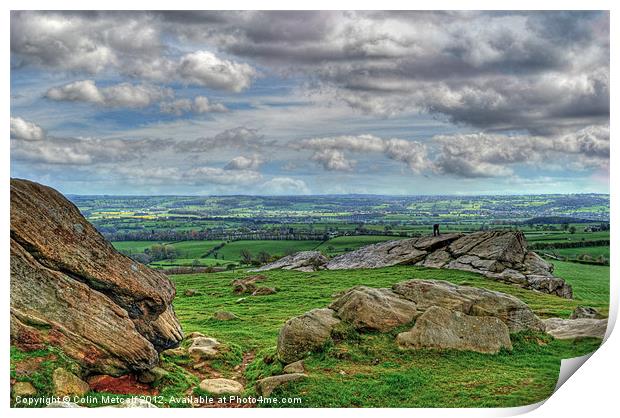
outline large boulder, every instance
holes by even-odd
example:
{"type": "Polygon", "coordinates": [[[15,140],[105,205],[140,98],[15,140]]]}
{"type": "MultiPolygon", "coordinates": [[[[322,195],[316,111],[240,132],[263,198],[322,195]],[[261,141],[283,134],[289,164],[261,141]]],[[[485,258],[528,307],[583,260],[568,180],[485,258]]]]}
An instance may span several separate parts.
{"type": "Polygon", "coordinates": [[[304,358],[310,352],[320,350],[331,338],[332,329],[341,321],[335,316],[335,312],[331,309],[314,309],[300,316],[289,319],[282,328],[279,335],[277,343],[277,353],[281,361],[288,364],[304,358]]]}
{"type": "Polygon", "coordinates": [[[302,251],[282,258],[272,263],[267,264],[251,271],[257,272],[276,269],[294,270],[308,272],[319,270],[328,260],[320,251],[302,251]]]}
{"type": "Polygon", "coordinates": [[[349,323],[359,330],[372,330],[386,332],[396,327],[413,321],[419,314],[416,304],[385,288],[372,288],[364,286],[358,286],[351,289],[341,296],[334,302],[328,306],[335,311],[340,319],[349,323]]]}
{"type": "Polygon", "coordinates": [[[117,252],[80,213],[78,208],[53,189],[27,180],[11,179],[11,342],[23,349],[37,349],[49,344],[57,346],[88,370],[116,375],[132,370],[140,371],[154,367],[158,361],[158,352],[178,345],[183,336],[180,326],[171,305],[175,294],[175,287],[164,274],[151,269],[117,252]]]}
{"type": "Polygon", "coordinates": [[[544,331],[545,327],[542,322],[525,303],[513,296],[503,293],[475,287],[456,285],[445,281],[433,280],[410,280],[393,285],[394,292],[415,303],[418,310],[423,311],[433,306],[438,306],[474,316],[489,316],[496,317],[506,324],[511,332],[517,332],[523,330],[531,330],[544,331]]]}
{"type": "Polygon", "coordinates": [[[429,253],[436,249],[447,245],[462,236],[462,234],[448,234],[437,237],[429,237],[415,238],[384,242],[370,245],[348,253],[335,257],[324,266],[329,270],[345,269],[368,268],[377,268],[403,264],[414,264],[424,260],[429,253]]]}
{"type": "Polygon", "coordinates": [[[315,252],[303,252],[289,256],[260,268],[261,271],[279,268],[312,271],[325,268],[330,270],[347,269],[376,268],[412,264],[424,267],[463,270],[481,274],[491,279],[517,285],[521,287],[566,298],[572,298],[572,288],[563,279],[553,276],[553,265],[549,264],[535,253],[527,250],[526,239],[522,232],[507,230],[494,230],[463,234],[458,233],[405,239],[372,244],[338,256],[330,260],[322,256],[313,259],[313,263],[308,263],[309,253],[319,254],[315,252]]]}
{"type": "Polygon", "coordinates": [[[446,349],[463,350],[494,354],[503,348],[512,349],[508,328],[499,318],[483,316],[471,316],[459,311],[452,310],[437,306],[432,306],[416,320],[414,327],[409,331],[398,334],[397,343],[403,348],[419,349],[424,348],[445,350],[446,349]]]}
{"type": "Polygon", "coordinates": [[[596,319],[586,318],[572,319],[550,318],[543,321],[546,327],[546,332],[557,339],[569,339],[589,337],[594,338],[604,338],[607,327],[607,319],[596,319]]]}

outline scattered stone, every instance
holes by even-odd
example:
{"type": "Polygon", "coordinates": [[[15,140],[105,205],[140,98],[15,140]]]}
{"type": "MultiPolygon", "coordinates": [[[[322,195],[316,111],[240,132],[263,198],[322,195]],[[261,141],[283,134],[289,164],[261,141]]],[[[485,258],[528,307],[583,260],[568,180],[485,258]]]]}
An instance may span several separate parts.
{"type": "Polygon", "coordinates": [[[256,386],[257,392],[261,395],[265,397],[269,397],[276,388],[280,386],[291,382],[298,381],[307,377],[307,375],[300,373],[292,373],[281,375],[268,377],[257,381],[256,386]]]}
{"type": "Polygon", "coordinates": [[[252,270],[252,271],[257,272],[275,269],[296,270],[306,272],[311,272],[319,270],[322,266],[326,264],[328,260],[320,251],[303,251],[282,258],[272,263],[267,264],[259,268],[252,270]]]}
{"type": "Polygon", "coordinates": [[[577,306],[571,314],[570,319],[578,319],[582,318],[597,319],[601,319],[605,318],[598,310],[592,307],[584,306],[577,306]]]}
{"type": "Polygon", "coordinates": [[[410,280],[393,285],[394,292],[415,303],[418,310],[423,311],[433,306],[438,306],[453,310],[459,311],[472,316],[490,316],[497,317],[505,323],[511,332],[516,332],[524,330],[531,330],[544,331],[545,327],[542,322],[525,303],[513,296],[503,293],[475,287],[455,285],[446,281],[436,280],[410,280]]]}
{"type": "Polygon", "coordinates": [[[546,332],[557,339],[570,339],[588,337],[603,339],[607,328],[607,319],[579,318],[575,319],[550,318],[543,321],[546,327],[546,332]]]}
{"type": "Polygon", "coordinates": [[[236,320],[240,319],[237,315],[231,312],[225,311],[218,311],[213,314],[213,318],[220,321],[225,321],[236,320]]]}
{"type": "Polygon", "coordinates": [[[12,388],[13,395],[16,399],[16,397],[27,397],[36,396],[37,392],[36,388],[29,382],[16,382],[12,388]]]}
{"type": "Polygon", "coordinates": [[[236,395],[240,395],[243,393],[244,389],[243,385],[236,381],[228,379],[220,378],[214,379],[206,379],[200,382],[199,386],[201,390],[203,390],[213,395],[221,395],[225,394],[236,395]]]}
{"type": "Polygon", "coordinates": [[[82,408],[81,406],[73,402],[61,401],[53,401],[46,405],[46,408],[82,408]]]}
{"type": "Polygon", "coordinates": [[[187,352],[185,348],[181,347],[179,347],[172,349],[164,350],[161,354],[168,356],[183,356],[187,354],[187,352]]]}
{"type": "Polygon", "coordinates": [[[283,368],[283,372],[286,374],[297,373],[305,373],[304,362],[303,360],[299,360],[299,361],[294,362],[287,365],[283,368]]]}
{"type": "Polygon", "coordinates": [[[337,316],[342,320],[352,324],[357,330],[376,330],[382,332],[386,332],[400,325],[409,323],[419,315],[416,304],[403,298],[391,290],[382,288],[380,289],[363,286],[358,286],[351,289],[328,307],[337,312],[337,316]]]}
{"type": "Polygon", "coordinates": [[[281,330],[278,338],[277,347],[278,357],[286,364],[294,362],[305,357],[308,352],[316,351],[322,348],[330,339],[331,331],[341,321],[335,316],[335,312],[331,309],[314,309],[300,316],[289,319],[285,324],[281,330]]]}
{"type": "Polygon", "coordinates": [[[277,293],[277,291],[275,288],[265,287],[259,287],[253,291],[252,296],[260,296],[269,295],[277,293]]]}
{"type": "Polygon", "coordinates": [[[89,391],[89,385],[70,372],[62,368],[56,368],[52,375],[53,392],[56,397],[72,396],[81,396],[85,394],[89,391]]]}
{"type": "Polygon", "coordinates": [[[236,303],[239,304],[237,303],[242,303],[247,300],[247,297],[243,297],[238,299],[234,302],[236,303]]]}
{"type": "Polygon", "coordinates": [[[138,381],[142,383],[154,383],[158,382],[164,378],[169,375],[169,372],[164,369],[160,367],[153,367],[155,368],[145,371],[141,372],[137,377],[138,381]]]}
{"type": "Polygon", "coordinates": [[[138,397],[133,397],[125,400],[112,407],[119,408],[157,408],[157,406],[146,400],[138,397]]]}
{"type": "Polygon", "coordinates": [[[184,296],[189,297],[197,296],[201,294],[199,291],[192,289],[188,289],[184,291],[184,296]]]}
{"type": "Polygon", "coordinates": [[[467,315],[459,311],[455,311],[441,307],[433,306],[428,309],[417,319],[414,327],[409,331],[398,334],[397,343],[403,348],[411,348],[415,349],[426,348],[443,350],[448,349],[463,350],[494,354],[498,352],[501,348],[512,349],[508,327],[497,318],[493,317],[467,315]]]}
{"type": "Polygon", "coordinates": [[[165,274],[138,263],[119,253],[80,213],[77,207],[54,189],[27,180],[11,179],[11,243],[11,290],[11,344],[26,350],[52,345],[58,347],[88,370],[108,374],[121,374],[130,371],[149,369],[158,363],[158,352],[177,346],[182,338],[182,331],[171,307],[175,292],[174,286],[165,274]]]}
{"type": "Polygon", "coordinates": [[[212,359],[218,356],[219,352],[217,348],[221,345],[217,340],[213,338],[203,337],[198,337],[193,340],[192,345],[189,347],[188,352],[191,359],[195,362],[207,359],[212,359]]]}
{"type": "Polygon", "coordinates": [[[233,280],[231,284],[232,284],[234,293],[239,294],[246,294],[246,293],[250,294],[254,292],[257,288],[256,283],[262,281],[266,280],[266,276],[262,275],[254,275],[239,279],[233,280]]]}
{"type": "Polygon", "coordinates": [[[192,340],[199,337],[206,337],[203,333],[196,331],[194,331],[187,335],[186,339],[192,340]]]}

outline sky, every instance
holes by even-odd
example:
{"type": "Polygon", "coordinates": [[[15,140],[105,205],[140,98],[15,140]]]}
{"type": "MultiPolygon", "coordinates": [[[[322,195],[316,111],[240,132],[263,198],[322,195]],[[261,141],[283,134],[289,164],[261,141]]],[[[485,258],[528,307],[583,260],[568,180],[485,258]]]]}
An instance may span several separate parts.
{"type": "Polygon", "coordinates": [[[457,195],[609,192],[609,112],[609,12],[391,12],[369,11],[257,12],[174,11],[164,12],[11,12],[11,176],[34,180],[72,194],[181,194],[214,195],[239,194],[277,195],[324,194],[457,195]]]}

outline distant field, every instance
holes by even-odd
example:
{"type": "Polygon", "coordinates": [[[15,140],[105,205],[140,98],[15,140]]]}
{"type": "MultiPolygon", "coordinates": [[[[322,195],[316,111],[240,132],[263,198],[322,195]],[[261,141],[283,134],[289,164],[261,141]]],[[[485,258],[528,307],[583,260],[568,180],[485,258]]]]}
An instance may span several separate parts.
{"type": "Polygon", "coordinates": [[[537,232],[526,232],[528,243],[533,243],[542,242],[546,243],[565,242],[570,242],[587,241],[609,239],[610,235],[610,231],[590,232],[578,232],[571,234],[568,232],[537,232]]]}
{"type": "MultiPolygon", "coordinates": [[[[184,265],[191,265],[195,258],[202,265],[209,265],[235,263],[241,262],[241,250],[248,250],[253,257],[264,251],[273,256],[281,257],[290,252],[313,250],[318,250],[331,255],[353,250],[369,244],[391,240],[400,239],[402,237],[384,236],[346,236],[334,238],[324,243],[320,241],[282,240],[245,240],[229,242],[219,249],[213,252],[207,257],[203,257],[207,252],[224,241],[185,241],[165,244],[175,248],[178,256],[174,259],[158,261],[149,263],[153,266],[164,267],[184,265]]],[[[153,245],[162,243],[153,241],[119,241],[113,243],[114,247],[127,253],[140,253],[153,245]]]]}
{"type": "Polygon", "coordinates": [[[610,246],[598,246],[594,247],[582,247],[574,248],[556,249],[549,252],[560,255],[564,257],[575,258],[581,255],[587,255],[595,259],[601,256],[605,257],[606,259],[610,258],[610,246]]]}
{"type": "Polygon", "coordinates": [[[317,249],[328,255],[332,255],[346,252],[354,250],[363,246],[387,241],[403,239],[403,237],[387,236],[376,236],[343,236],[334,238],[320,245],[317,249]]]}

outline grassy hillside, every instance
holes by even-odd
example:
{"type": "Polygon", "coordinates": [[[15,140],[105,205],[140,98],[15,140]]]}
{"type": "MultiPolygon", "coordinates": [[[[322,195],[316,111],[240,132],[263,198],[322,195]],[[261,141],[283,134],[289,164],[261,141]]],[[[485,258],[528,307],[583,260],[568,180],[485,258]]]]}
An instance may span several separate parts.
{"type": "MultiPolygon", "coordinates": [[[[286,406],[319,407],[503,407],[524,405],[543,400],[551,394],[556,383],[561,359],[583,355],[596,349],[601,340],[585,339],[558,341],[541,332],[512,334],[513,352],[503,351],[493,356],[469,352],[420,350],[400,351],[394,342],[395,335],[409,327],[403,326],[387,334],[371,333],[329,345],[305,360],[308,379],[275,390],[271,397],[300,399],[300,403],[286,406]]],[[[226,349],[223,358],[209,362],[211,373],[244,381],[247,395],[256,395],[253,384],[257,379],[280,373],[282,364],[272,361],[278,333],[284,322],[311,309],[328,305],[336,293],[359,284],[377,287],[389,287],[400,281],[411,279],[437,279],[506,292],[523,300],[541,317],[567,317],[577,305],[593,306],[607,313],[609,300],[609,267],[555,261],[556,273],[574,286],[575,300],[568,300],[492,281],[474,273],[403,266],[371,270],[348,270],[307,273],[291,271],[268,271],[263,285],[278,288],[274,295],[241,297],[232,293],[231,280],[248,275],[243,271],[170,276],[178,288],[174,307],[186,334],[196,330],[217,338],[226,349]],[[229,311],[239,316],[240,320],[218,321],[212,318],[215,311],[229,311]],[[184,296],[188,289],[199,291],[197,296],[184,296]]],[[[59,362],[69,369],[75,366],[58,349],[52,348],[27,354],[13,348],[11,352],[11,377],[31,381],[42,395],[51,393],[51,373],[59,362]],[[40,362],[39,369],[25,375],[16,373],[23,365],[40,362]]],[[[184,358],[166,357],[163,366],[170,374],[156,386],[164,402],[158,406],[187,406],[171,400],[170,396],[181,397],[189,393],[202,394],[196,386],[205,375],[198,374],[184,358]]],[[[94,397],[105,395],[91,392],[94,397]]]]}
{"type": "MultiPolygon", "coordinates": [[[[543,334],[522,333],[513,336],[514,350],[493,355],[460,352],[402,351],[395,347],[394,336],[400,329],[388,334],[365,334],[360,340],[336,344],[306,360],[310,379],[275,392],[277,396],[301,397],[303,406],[376,406],[396,407],[431,406],[515,406],[536,402],[549,396],[555,386],[561,359],[582,355],[596,349],[600,341],[592,339],[569,341],[554,340],[543,334]]],[[[269,271],[264,285],[277,287],[280,291],[274,295],[241,299],[231,292],[230,280],[242,276],[239,272],[172,276],[179,292],[174,307],[186,332],[201,331],[233,346],[235,350],[258,356],[245,373],[250,384],[256,379],[278,372],[279,365],[265,365],[262,358],[274,352],[278,332],[286,320],[313,308],[326,306],[332,299],[333,294],[359,284],[386,288],[397,282],[409,279],[438,279],[501,291],[515,295],[524,301],[542,317],[558,316],[565,317],[579,304],[594,306],[604,312],[608,310],[609,290],[609,268],[568,263],[556,263],[557,273],[575,287],[575,300],[567,300],[488,280],[476,274],[458,271],[426,269],[404,266],[372,270],[324,271],[313,273],[286,271],[269,271]],[[212,319],[212,313],[220,310],[235,312],[242,320],[223,322],[212,319]],[[182,294],[187,288],[201,291],[201,296],[186,297],[182,294]]]]}

